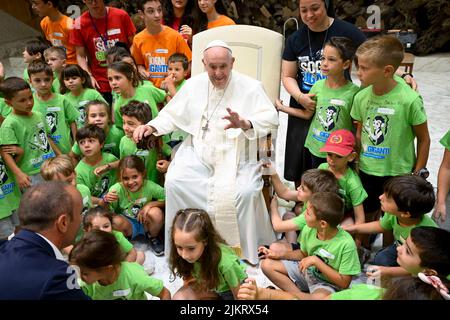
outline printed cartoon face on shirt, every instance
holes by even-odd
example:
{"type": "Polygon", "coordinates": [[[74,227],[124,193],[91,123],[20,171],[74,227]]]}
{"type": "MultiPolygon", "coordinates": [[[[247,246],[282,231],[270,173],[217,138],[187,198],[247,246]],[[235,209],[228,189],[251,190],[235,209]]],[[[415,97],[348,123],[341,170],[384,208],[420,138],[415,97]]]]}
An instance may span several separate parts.
{"type": "MultiPolygon", "coordinates": [[[[103,37],[94,37],[93,39],[95,51],[95,56],[100,66],[105,67],[107,67],[106,55],[106,51],[110,48],[114,46],[116,42],[117,42],[121,39],[118,38],[105,40],[101,38],[103,37]]],[[[114,29],[114,30],[108,30],[108,35],[111,35],[111,33],[117,32],[116,30],[119,30],[119,34],[120,33],[120,29],[114,29]]]]}
{"type": "Polygon", "coordinates": [[[325,131],[330,131],[334,129],[338,120],[339,116],[340,109],[334,106],[329,106],[327,107],[322,107],[319,109],[318,118],[320,123],[322,127],[325,131]]]}
{"type": "Polygon", "coordinates": [[[4,185],[3,184],[8,180],[8,177],[5,164],[3,161],[3,160],[0,159],[0,184],[4,185]]]}
{"type": "Polygon", "coordinates": [[[35,132],[32,138],[29,142],[30,146],[30,149],[35,150],[39,150],[46,153],[50,151],[51,147],[47,139],[47,135],[44,129],[40,129],[36,132],[35,132]]]}
{"type": "Polygon", "coordinates": [[[388,131],[388,126],[389,120],[388,116],[384,115],[377,115],[373,117],[368,116],[363,126],[363,132],[365,132],[369,138],[373,145],[378,145],[384,142],[388,131]]]}
{"type": "Polygon", "coordinates": [[[134,204],[132,207],[126,210],[125,211],[125,215],[136,219],[139,212],[142,208],[142,205],[140,204],[134,204]]]}
{"type": "Polygon", "coordinates": [[[326,78],[320,71],[323,50],[321,49],[314,53],[312,57],[308,56],[297,56],[297,63],[299,70],[303,78],[302,85],[302,91],[308,92],[315,83],[319,80],[326,78]]]}
{"type": "Polygon", "coordinates": [[[58,121],[58,116],[56,112],[48,112],[46,115],[46,121],[51,133],[52,134],[56,133],[58,121]]]}
{"type": "Polygon", "coordinates": [[[78,122],[83,125],[85,124],[86,120],[86,116],[85,105],[81,105],[78,107],[79,115],[78,122]]]}
{"type": "Polygon", "coordinates": [[[110,176],[106,175],[102,177],[100,181],[98,181],[94,188],[94,194],[98,194],[100,198],[101,197],[107,193],[109,188],[109,177],[110,176]]]}

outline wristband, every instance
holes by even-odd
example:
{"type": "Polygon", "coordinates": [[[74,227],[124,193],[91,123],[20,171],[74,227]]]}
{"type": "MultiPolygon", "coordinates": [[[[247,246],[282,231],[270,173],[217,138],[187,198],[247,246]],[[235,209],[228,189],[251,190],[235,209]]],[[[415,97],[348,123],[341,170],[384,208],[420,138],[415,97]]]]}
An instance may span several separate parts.
{"type": "Polygon", "coordinates": [[[412,79],[413,77],[413,75],[412,74],[407,72],[408,73],[404,73],[401,75],[401,79],[402,77],[403,79],[407,76],[409,76],[407,75],[411,76],[412,79]]]}

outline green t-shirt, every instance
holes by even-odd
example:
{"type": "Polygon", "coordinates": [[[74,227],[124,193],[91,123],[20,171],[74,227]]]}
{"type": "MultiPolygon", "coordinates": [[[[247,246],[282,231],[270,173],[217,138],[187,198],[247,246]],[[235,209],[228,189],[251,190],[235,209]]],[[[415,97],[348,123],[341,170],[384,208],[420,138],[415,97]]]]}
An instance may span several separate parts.
{"type": "Polygon", "coordinates": [[[88,209],[92,208],[91,195],[91,193],[89,189],[86,185],[82,184],[77,184],[76,187],[77,189],[80,193],[82,197],[83,207],[82,214],[83,218],[88,209]]]}
{"type": "Polygon", "coordinates": [[[366,284],[359,284],[347,289],[331,294],[330,300],[382,300],[382,296],[384,295],[385,289],[377,286],[366,284]]]}
{"type": "Polygon", "coordinates": [[[135,94],[132,98],[125,99],[120,95],[114,105],[114,115],[115,125],[122,130],[123,126],[123,121],[122,117],[120,113],[120,109],[131,101],[134,100],[147,103],[150,107],[152,114],[152,119],[158,115],[158,110],[156,105],[156,101],[152,87],[143,85],[136,88],[135,94]]]}
{"type": "MultiPolygon", "coordinates": [[[[170,141],[182,141],[187,137],[188,133],[180,129],[175,129],[170,135],[170,141]]],[[[177,86],[175,87],[177,93],[186,82],[186,80],[184,80],[177,86]]]]}
{"type": "MultiPolygon", "coordinates": [[[[120,158],[120,148],[119,150],[120,142],[121,140],[124,135],[124,132],[120,129],[118,129],[115,125],[111,125],[109,129],[108,133],[106,136],[104,145],[102,149],[102,152],[108,153],[112,154],[118,158],[120,158]]],[[[74,154],[78,156],[82,156],[81,150],[77,142],[75,142],[71,149],[74,154]]]]}
{"type": "Polygon", "coordinates": [[[28,175],[39,174],[41,165],[44,161],[55,156],[47,137],[49,132],[42,114],[33,111],[31,116],[25,116],[12,113],[4,120],[0,130],[0,145],[17,145],[23,149],[24,153],[21,159],[17,164],[21,171],[28,175]]]}
{"type": "Polygon", "coordinates": [[[145,293],[146,292],[154,296],[158,296],[164,288],[163,281],[152,277],[147,274],[142,266],[134,262],[122,262],[119,276],[117,280],[112,284],[105,286],[98,283],[88,284],[81,282],[81,287],[85,294],[95,300],[147,300],[145,293]]]}
{"type": "Polygon", "coordinates": [[[83,158],[78,164],[75,169],[77,178],[77,184],[83,184],[88,187],[93,197],[97,197],[99,198],[106,194],[111,186],[116,182],[116,170],[114,169],[108,171],[98,178],[94,173],[94,169],[98,167],[118,160],[114,155],[106,153],[102,153],[102,159],[99,164],[95,166],[91,166],[86,163],[83,158]]]}
{"type": "Polygon", "coordinates": [[[450,150],[450,130],[448,130],[446,134],[444,136],[440,141],[441,145],[442,145],[448,150],[450,150]]]}
{"type": "Polygon", "coordinates": [[[125,237],[122,232],[116,231],[117,230],[112,230],[112,233],[115,237],[121,248],[124,252],[128,254],[133,248],[133,246],[125,237]]]}
{"type": "MultiPolygon", "coordinates": [[[[310,256],[316,255],[322,258],[326,264],[338,272],[342,275],[356,275],[360,273],[361,269],[357,251],[356,245],[352,237],[349,233],[338,227],[338,231],[335,236],[331,239],[323,241],[317,238],[317,230],[306,225],[302,230],[300,243],[301,251],[310,256]]],[[[316,267],[310,267],[314,275],[325,281],[330,282],[316,267]]]]}
{"type": "Polygon", "coordinates": [[[53,73],[54,79],[52,85],[52,92],[60,94],[58,93],[60,93],[60,89],[61,87],[59,79],[59,75],[58,75],[55,73],[53,73]]]}
{"type": "MultiPolygon", "coordinates": [[[[155,183],[159,183],[159,174],[156,168],[157,159],[158,155],[156,149],[149,150],[139,149],[134,141],[130,138],[125,135],[121,138],[119,147],[120,151],[120,157],[121,159],[127,156],[132,155],[136,155],[140,157],[144,162],[147,172],[147,178],[155,183]]],[[[167,144],[163,143],[161,150],[164,156],[170,156],[172,150],[167,144]]]]}
{"type": "Polygon", "coordinates": [[[6,165],[0,156],[0,220],[10,216],[13,210],[15,210],[18,208],[21,196],[19,189],[14,176],[6,165]]]}
{"type": "MultiPolygon", "coordinates": [[[[352,168],[348,167],[348,168],[344,176],[338,179],[339,188],[339,192],[344,199],[345,205],[345,211],[350,210],[354,207],[362,204],[364,200],[368,197],[367,193],[363,187],[360,178],[352,168]]],[[[329,167],[328,163],[321,163],[318,168],[319,169],[329,170],[329,167]]]]}
{"type": "Polygon", "coordinates": [[[376,176],[396,176],[412,172],[416,159],[414,141],[415,137],[413,127],[425,123],[427,119],[423,105],[422,97],[407,85],[397,84],[393,90],[382,96],[375,95],[370,86],[360,91],[355,97],[351,114],[352,118],[362,123],[360,161],[360,167],[363,172],[376,176]]]}
{"type": "Polygon", "coordinates": [[[350,112],[355,94],[359,91],[359,87],[350,82],[340,88],[336,89],[329,88],[326,84],[326,79],[316,81],[309,93],[316,93],[316,110],[313,119],[311,123],[305,143],[305,147],[314,155],[322,158],[326,158],[326,153],[319,151],[324,145],[331,132],[340,129],[352,130],[352,121],[350,116],[350,112]]]}
{"type": "Polygon", "coordinates": [[[85,125],[86,119],[85,105],[89,102],[95,100],[99,100],[103,102],[107,103],[101,94],[96,90],[89,88],[85,88],[79,96],[74,96],[70,91],[63,95],[79,112],[79,116],[76,120],[77,124],[77,128],[81,128],[85,125]]]}
{"type": "MultiPolygon", "coordinates": [[[[144,80],[140,86],[144,87],[145,88],[151,92],[153,96],[156,103],[164,103],[165,101],[166,96],[166,92],[163,90],[155,86],[154,85],[151,81],[145,80],[144,80]]],[[[178,91],[178,87],[176,90],[178,91]]]]}
{"type": "Polygon", "coordinates": [[[60,94],[54,93],[54,97],[47,101],[43,101],[34,93],[34,104],[33,111],[37,111],[43,114],[49,128],[51,137],[63,154],[68,154],[70,151],[72,146],[70,124],[74,122],[78,118],[79,114],[75,107],[71,104],[60,94]]]}
{"type": "MultiPolygon", "coordinates": [[[[238,257],[231,248],[223,244],[219,244],[221,251],[221,258],[218,266],[219,272],[219,283],[217,287],[214,291],[220,293],[225,292],[237,287],[248,277],[246,271],[246,266],[242,263],[238,257]]],[[[200,273],[201,269],[201,266],[199,262],[195,262],[193,268],[193,276],[197,281],[201,281],[200,273]]]]}
{"type": "Polygon", "coordinates": [[[115,190],[118,196],[118,201],[113,202],[110,204],[112,209],[118,214],[122,214],[130,218],[136,219],[139,212],[145,204],[151,201],[165,201],[165,189],[158,184],[148,180],[144,180],[143,187],[142,185],[141,189],[135,192],[129,192],[120,182],[113,185],[109,190],[110,192],[115,190]]]}
{"type": "Polygon", "coordinates": [[[406,240],[410,233],[413,228],[423,226],[437,227],[436,223],[431,219],[428,215],[424,214],[421,221],[418,224],[410,226],[403,226],[399,225],[398,221],[396,216],[386,212],[380,220],[380,224],[383,229],[388,230],[393,230],[393,234],[396,241],[398,241],[403,244],[406,240]]]}
{"type": "Polygon", "coordinates": [[[12,108],[8,105],[6,103],[4,99],[5,98],[0,98],[0,117],[1,115],[4,119],[5,118],[12,112],[12,108]]]}

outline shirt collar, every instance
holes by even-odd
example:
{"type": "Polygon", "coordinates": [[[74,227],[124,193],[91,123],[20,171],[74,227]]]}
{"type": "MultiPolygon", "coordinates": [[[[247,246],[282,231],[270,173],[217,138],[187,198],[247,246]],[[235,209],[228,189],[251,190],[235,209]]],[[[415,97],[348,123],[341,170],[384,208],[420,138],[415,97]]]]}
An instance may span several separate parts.
{"type": "Polygon", "coordinates": [[[52,242],[42,235],[36,232],[37,236],[38,235],[46,241],[52,248],[54,252],[56,259],[63,261],[65,261],[65,259],[60,251],[52,242]]]}

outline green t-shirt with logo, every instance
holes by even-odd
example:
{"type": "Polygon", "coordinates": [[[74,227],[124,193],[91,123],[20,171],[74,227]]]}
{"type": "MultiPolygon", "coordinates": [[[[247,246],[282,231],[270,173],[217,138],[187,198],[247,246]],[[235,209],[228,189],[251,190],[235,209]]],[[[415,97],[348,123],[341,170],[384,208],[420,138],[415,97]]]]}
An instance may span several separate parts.
{"type": "Polygon", "coordinates": [[[75,169],[77,178],[76,177],[77,184],[83,184],[88,187],[93,197],[100,198],[107,193],[109,189],[116,181],[116,170],[114,169],[108,171],[99,177],[94,174],[94,169],[98,167],[118,160],[114,155],[102,152],[102,160],[95,166],[91,166],[86,163],[83,158],[78,164],[75,169]]]}
{"type": "Polygon", "coordinates": [[[12,212],[18,208],[21,196],[21,194],[17,184],[14,176],[0,156],[0,219],[3,219],[12,215],[12,212]]]}
{"type": "Polygon", "coordinates": [[[23,149],[24,153],[17,165],[21,171],[28,175],[39,174],[41,165],[44,161],[55,156],[47,137],[49,132],[42,114],[33,111],[31,116],[25,116],[12,113],[4,120],[0,130],[0,145],[17,145],[23,149]]]}
{"type": "Polygon", "coordinates": [[[79,112],[79,116],[76,120],[77,128],[80,128],[84,126],[86,122],[86,114],[85,107],[88,102],[95,100],[99,100],[107,104],[106,100],[103,97],[98,91],[90,88],[85,88],[78,97],[74,95],[70,91],[64,94],[64,96],[79,112]]]}
{"type": "Polygon", "coordinates": [[[305,143],[305,147],[314,155],[322,158],[326,158],[326,153],[319,151],[324,145],[331,132],[340,129],[352,130],[352,121],[350,116],[350,112],[355,94],[361,89],[357,86],[350,82],[339,88],[335,89],[329,88],[326,84],[326,79],[316,81],[309,93],[316,93],[316,110],[313,119],[311,123],[305,143]]]}
{"type": "Polygon", "coordinates": [[[49,128],[51,137],[63,154],[68,154],[70,151],[72,146],[70,124],[74,122],[78,118],[79,114],[75,107],[60,94],[54,93],[54,97],[47,101],[43,101],[34,93],[34,104],[33,111],[37,111],[43,114],[49,128]]]}
{"type": "Polygon", "coordinates": [[[397,84],[389,93],[379,96],[373,94],[372,85],[360,91],[355,97],[351,114],[352,118],[362,123],[360,162],[360,169],[365,173],[376,176],[394,176],[411,173],[416,161],[413,126],[425,123],[427,119],[423,105],[422,97],[408,86],[403,84],[397,84]]]}
{"type": "Polygon", "coordinates": [[[165,189],[158,184],[148,180],[144,180],[143,185],[139,190],[135,192],[131,192],[126,189],[122,183],[117,183],[112,186],[109,190],[109,192],[114,191],[118,194],[118,201],[110,203],[112,209],[118,214],[122,214],[130,218],[137,219],[137,215],[142,208],[145,204],[151,201],[165,201],[165,189]]]}
{"type": "MultiPolygon", "coordinates": [[[[317,230],[306,225],[302,230],[300,243],[301,251],[310,256],[316,255],[322,258],[326,264],[338,272],[343,275],[356,275],[360,273],[361,269],[357,251],[356,245],[352,237],[349,233],[338,227],[338,231],[332,239],[326,240],[319,240],[317,237],[317,230]]],[[[310,267],[313,274],[317,277],[325,281],[330,282],[328,278],[319,271],[315,266],[310,267]]]]}
{"type": "Polygon", "coordinates": [[[448,150],[450,150],[450,130],[448,130],[446,134],[442,137],[440,141],[441,145],[445,147],[448,150]]]}
{"type": "MultiPolygon", "coordinates": [[[[248,277],[246,272],[246,268],[245,264],[241,263],[239,258],[234,252],[231,248],[223,244],[219,244],[221,252],[221,258],[218,265],[219,273],[219,284],[214,291],[220,293],[225,292],[237,287],[248,277]]],[[[201,275],[200,277],[201,267],[200,262],[195,262],[193,268],[193,276],[197,282],[201,282],[201,275]]]]}
{"type": "Polygon", "coordinates": [[[5,98],[0,98],[0,117],[1,115],[4,119],[5,118],[12,112],[12,108],[8,105],[6,103],[4,99],[5,98]]]}
{"type": "Polygon", "coordinates": [[[359,284],[347,289],[338,292],[332,293],[329,300],[382,300],[383,294],[384,296],[385,289],[377,286],[366,284],[359,284]]]}
{"type": "MultiPolygon", "coordinates": [[[[344,199],[345,205],[345,211],[349,210],[356,206],[362,204],[364,200],[368,197],[367,193],[363,187],[360,178],[352,168],[348,167],[344,176],[340,177],[338,180],[339,188],[339,192],[344,199]]],[[[318,168],[319,169],[329,170],[329,166],[328,163],[321,163],[318,168]]]]}
{"type": "Polygon", "coordinates": [[[409,226],[401,226],[398,222],[398,220],[396,216],[386,212],[380,220],[381,227],[385,230],[393,230],[393,234],[396,241],[398,241],[402,244],[405,242],[410,233],[412,229],[417,227],[424,226],[437,227],[436,223],[431,219],[428,215],[424,214],[421,221],[418,224],[409,226]]]}
{"type": "Polygon", "coordinates": [[[88,284],[81,282],[81,287],[85,294],[92,298],[94,300],[147,300],[145,291],[153,296],[158,296],[164,288],[163,281],[152,277],[147,274],[142,266],[134,262],[122,262],[119,276],[117,280],[112,284],[104,286],[96,282],[92,284],[88,284]]]}
{"type": "MultiPolygon", "coordinates": [[[[121,159],[127,156],[132,155],[136,155],[140,157],[144,162],[147,172],[147,178],[155,183],[159,183],[159,173],[156,168],[156,166],[158,155],[156,149],[149,150],[139,149],[134,141],[130,138],[125,135],[121,138],[119,147],[120,151],[120,157],[121,159]]],[[[161,151],[164,156],[170,156],[172,149],[166,144],[164,142],[161,151]]]]}
{"type": "Polygon", "coordinates": [[[119,245],[124,252],[128,254],[133,248],[133,246],[125,237],[122,232],[114,230],[112,230],[112,233],[116,239],[119,244],[119,245]]]}
{"type": "MultiPolygon", "coordinates": [[[[119,150],[120,142],[121,140],[124,135],[124,132],[120,129],[118,129],[115,125],[111,125],[109,128],[108,134],[106,136],[104,145],[102,149],[102,152],[108,153],[112,154],[118,158],[120,158],[120,148],[119,150]]],[[[81,150],[77,142],[75,142],[71,149],[74,154],[78,156],[82,156],[81,150]]]]}
{"type": "Polygon", "coordinates": [[[154,90],[149,86],[140,86],[136,88],[135,94],[132,98],[125,99],[121,96],[119,96],[114,105],[114,115],[115,125],[122,130],[123,126],[123,121],[122,117],[120,113],[120,109],[131,101],[134,100],[147,103],[150,107],[152,115],[152,119],[156,117],[159,113],[157,108],[156,101],[154,94],[154,90]]]}

